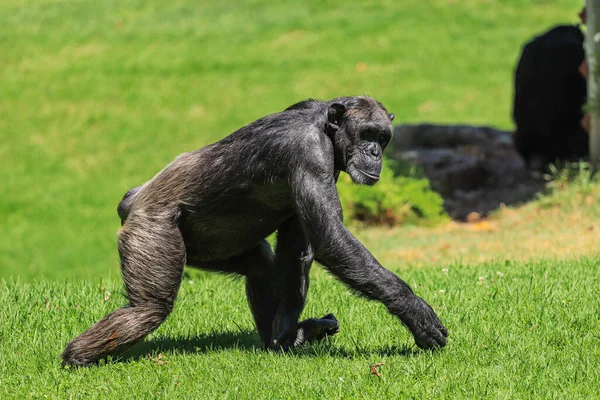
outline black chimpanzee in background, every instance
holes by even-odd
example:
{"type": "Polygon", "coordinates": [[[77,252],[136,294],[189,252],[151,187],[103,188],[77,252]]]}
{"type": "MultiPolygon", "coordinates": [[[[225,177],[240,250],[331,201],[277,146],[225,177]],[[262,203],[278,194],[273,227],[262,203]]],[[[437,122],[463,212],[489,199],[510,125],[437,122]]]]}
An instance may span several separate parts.
{"type": "Polygon", "coordinates": [[[533,39],[525,45],[515,73],[515,90],[513,116],[516,124],[515,145],[530,167],[536,169],[545,167],[548,163],[557,160],[572,160],[588,156],[589,150],[589,135],[582,125],[584,114],[582,108],[586,101],[587,91],[585,78],[579,70],[585,59],[583,43],[585,37],[578,26],[565,25],[556,27],[533,39]]]}
{"type": "Polygon", "coordinates": [[[379,180],[382,167],[382,154],[391,139],[391,123],[393,118],[380,103],[367,96],[338,98],[327,102],[311,100],[305,101],[251,123],[218,142],[193,152],[182,154],[144,185],[128,191],[118,209],[123,225],[118,237],[118,247],[129,304],[111,313],[72,341],[62,353],[64,364],[88,365],[109,354],[118,352],[136,343],[158,327],[171,312],[181,281],[184,265],[245,276],[247,297],[262,343],[269,349],[288,349],[337,332],[339,324],[333,315],[297,322],[305,304],[309,283],[309,270],[314,259],[347,285],[368,298],[380,301],[410,329],[419,348],[444,347],[448,333],[430,306],[396,275],[381,266],[374,256],[344,227],[336,183],[340,171],[347,172],[355,183],[373,185],[379,180]],[[277,244],[275,252],[264,238],[277,230],[277,244]]]}

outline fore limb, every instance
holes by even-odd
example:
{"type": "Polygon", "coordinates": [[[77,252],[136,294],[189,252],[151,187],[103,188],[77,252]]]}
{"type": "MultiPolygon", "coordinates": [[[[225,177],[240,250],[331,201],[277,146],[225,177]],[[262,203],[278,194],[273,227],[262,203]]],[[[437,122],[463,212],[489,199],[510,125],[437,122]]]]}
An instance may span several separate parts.
{"type": "Polygon", "coordinates": [[[414,294],[411,288],[397,276],[383,267],[373,256],[344,226],[342,220],[341,208],[333,176],[316,168],[297,171],[292,186],[297,191],[292,195],[306,235],[315,250],[315,259],[325,266],[334,275],[350,287],[370,299],[377,300],[384,304],[392,314],[398,317],[411,331],[418,346],[425,349],[445,346],[448,332],[430,306],[422,299],[414,294]]]}
{"type": "Polygon", "coordinates": [[[185,247],[181,234],[174,221],[174,213],[165,213],[154,217],[131,215],[126,224],[119,233],[118,243],[122,272],[129,304],[109,314],[100,321],[69,343],[62,354],[63,363],[80,366],[92,364],[110,354],[114,354],[135,344],[157,328],[164,321],[171,311],[179,288],[186,256],[185,247]]]}
{"type": "Polygon", "coordinates": [[[307,242],[298,216],[293,216],[282,224],[277,232],[276,264],[279,278],[274,287],[279,302],[273,323],[273,333],[272,340],[268,343],[268,347],[274,349],[287,349],[301,345],[308,341],[319,340],[328,335],[333,335],[339,331],[339,323],[333,314],[329,314],[321,318],[312,318],[298,323],[298,319],[305,306],[309,285],[309,274],[314,256],[312,248],[307,242]]]}

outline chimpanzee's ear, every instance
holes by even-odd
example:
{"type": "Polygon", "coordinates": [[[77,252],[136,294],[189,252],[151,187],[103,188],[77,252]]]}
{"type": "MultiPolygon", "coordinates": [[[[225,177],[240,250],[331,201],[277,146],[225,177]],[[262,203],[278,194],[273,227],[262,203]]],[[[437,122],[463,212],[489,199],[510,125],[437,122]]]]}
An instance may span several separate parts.
{"type": "Polygon", "coordinates": [[[395,114],[394,113],[390,113],[389,115],[390,121],[393,121],[395,117],[395,114]]]}
{"type": "Polygon", "coordinates": [[[329,106],[328,112],[328,122],[333,128],[338,129],[341,124],[342,117],[346,111],[346,107],[342,104],[334,103],[329,106]]]}

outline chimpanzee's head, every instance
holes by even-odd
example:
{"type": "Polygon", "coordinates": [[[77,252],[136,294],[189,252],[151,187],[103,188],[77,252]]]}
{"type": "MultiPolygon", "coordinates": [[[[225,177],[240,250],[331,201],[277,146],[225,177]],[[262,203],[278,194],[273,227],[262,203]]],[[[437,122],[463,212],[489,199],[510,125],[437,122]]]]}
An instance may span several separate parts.
{"type": "Polygon", "coordinates": [[[355,183],[369,185],[373,185],[379,181],[382,168],[382,154],[392,138],[392,128],[391,123],[394,118],[394,114],[388,113],[381,103],[367,96],[334,99],[329,102],[328,119],[328,129],[333,139],[335,151],[335,168],[347,172],[355,183]]]}

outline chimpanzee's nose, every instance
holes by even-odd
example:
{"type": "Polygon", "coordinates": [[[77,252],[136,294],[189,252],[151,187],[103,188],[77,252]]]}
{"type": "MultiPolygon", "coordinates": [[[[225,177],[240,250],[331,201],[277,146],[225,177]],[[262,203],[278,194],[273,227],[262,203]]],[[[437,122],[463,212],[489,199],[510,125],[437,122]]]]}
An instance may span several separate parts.
{"type": "Polygon", "coordinates": [[[379,157],[381,156],[381,152],[378,146],[377,145],[373,145],[371,146],[370,147],[370,152],[373,157],[379,157]]]}

